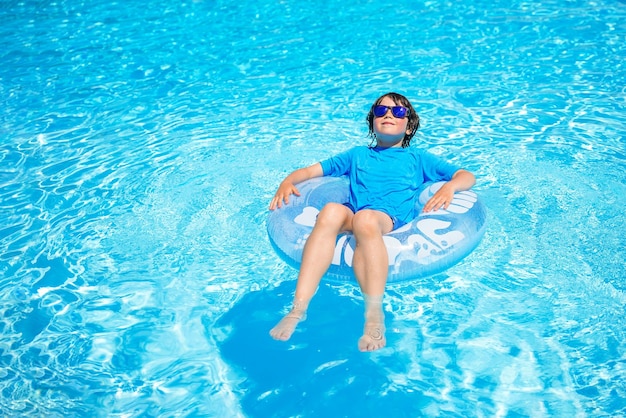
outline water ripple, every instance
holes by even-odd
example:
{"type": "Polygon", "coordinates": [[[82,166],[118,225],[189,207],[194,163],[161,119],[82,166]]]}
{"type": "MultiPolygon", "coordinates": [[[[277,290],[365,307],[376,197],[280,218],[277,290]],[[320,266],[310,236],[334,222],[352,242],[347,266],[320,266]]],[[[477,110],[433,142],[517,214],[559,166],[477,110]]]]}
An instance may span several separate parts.
{"type": "Polygon", "coordinates": [[[624,114],[624,9],[621,4],[572,2],[457,3],[434,0],[402,9],[381,3],[320,6],[316,3],[203,1],[120,5],[105,1],[51,2],[7,2],[0,13],[0,93],[3,108],[0,121],[0,412],[6,415],[41,416],[123,415],[256,416],[280,413],[305,416],[364,412],[390,415],[618,415],[624,413],[624,290],[623,236],[626,156],[624,114]],[[358,289],[353,285],[322,287],[305,337],[280,350],[266,335],[276,312],[289,303],[295,272],[276,257],[264,234],[268,203],[282,177],[293,170],[368,141],[364,116],[372,100],[390,89],[409,95],[423,122],[414,142],[477,173],[477,189],[489,209],[489,229],[477,251],[445,274],[388,289],[388,348],[365,358],[346,349],[361,320],[358,289]],[[371,394],[361,406],[345,400],[371,394]],[[347,332],[337,332],[345,318],[347,332]]]}

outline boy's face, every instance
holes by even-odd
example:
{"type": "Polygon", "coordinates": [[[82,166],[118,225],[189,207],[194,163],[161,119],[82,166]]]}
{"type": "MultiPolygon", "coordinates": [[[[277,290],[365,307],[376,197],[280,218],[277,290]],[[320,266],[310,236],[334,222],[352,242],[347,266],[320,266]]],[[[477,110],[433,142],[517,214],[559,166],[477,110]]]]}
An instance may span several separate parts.
{"type": "MultiPolygon", "coordinates": [[[[408,117],[398,118],[393,115],[391,109],[388,109],[384,115],[379,117],[374,117],[373,124],[374,132],[376,135],[378,145],[389,147],[394,146],[400,146],[405,135],[410,133],[407,131],[408,117]]],[[[388,97],[384,97],[379,104],[390,108],[394,106],[401,106],[388,97]]]]}

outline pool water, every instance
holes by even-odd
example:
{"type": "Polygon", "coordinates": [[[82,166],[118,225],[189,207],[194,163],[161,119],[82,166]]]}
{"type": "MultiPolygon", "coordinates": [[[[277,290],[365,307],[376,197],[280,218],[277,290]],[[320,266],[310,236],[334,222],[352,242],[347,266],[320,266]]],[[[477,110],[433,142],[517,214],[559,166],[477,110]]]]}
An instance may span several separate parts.
{"type": "Polygon", "coordinates": [[[614,0],[511,0],[379,2],[226,1],[6,1],[0,11],[0,415],[54,417],[93,416],[338,417],[383,416],[508,417],[613,417],[626,415],[626,117],[626,2],[614,0]],[[442,274],[387,288],[385,303],[388,347],[372,354],[359,353],[356,344],[362,328],[362,302],[356,285],[323,283],[311,305],[308,318],[287,343],[274,342],[267,333],[286,310],[294,291],[296,272],[276,256],[266,235],[267,206],[281,179],[291,171],[368,141],[365,116],[373,100],[389,90],[407,95],[423,119],[413,143],[476,173],[476,190],[488,208],[489,224],[484,240],[470,256],[442,274]]]}

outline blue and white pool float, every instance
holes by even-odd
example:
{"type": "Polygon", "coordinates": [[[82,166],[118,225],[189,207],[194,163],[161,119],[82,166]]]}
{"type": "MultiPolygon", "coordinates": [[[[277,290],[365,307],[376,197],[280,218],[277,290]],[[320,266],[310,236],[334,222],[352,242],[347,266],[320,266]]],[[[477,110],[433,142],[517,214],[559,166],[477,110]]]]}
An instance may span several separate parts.
{"type": "MultiPolygon", "coordinates": [[[[486,210],[474,191],[457,192],[448,208],[426,213],[421,212],[421,208],[441,186],[442,182],[428,184],[421,190],[417,205],[419,215],[406,225],[383,236],[387,249],[389,260],[388,283],[399,282],[437,274],[453,266],[473,251],[483,237],[486,227],[486,210]]],[[[344,203],[348,201],[349,186],[347,177],[326,177],[313,178],[297,185],[301,196],[290,196],[290,202],[270,213],[267,225],[270,240],[279,256],[295,268],[299,268],[305,243],[312,230],[319,212],[327,202],[344,203]]],[[[352,234],[339,234],[336,244],[333,259],[325,277],[338,282],[355,281],[352,265],[352,261],[356,242],[352,234]]]]}

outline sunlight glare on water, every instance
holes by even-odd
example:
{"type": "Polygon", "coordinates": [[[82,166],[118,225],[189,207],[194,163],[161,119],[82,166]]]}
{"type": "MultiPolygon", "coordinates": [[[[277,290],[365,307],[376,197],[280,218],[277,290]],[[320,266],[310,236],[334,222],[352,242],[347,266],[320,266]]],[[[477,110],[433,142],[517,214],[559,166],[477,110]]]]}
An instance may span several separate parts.
{"type": "Polygon", "coordinates": [[[247,1],[51,2],[8,0],[0,7],[0,348],[0,416],[338,416],[552,416],[626,416],[625,234],[626,178],[625,68],[626,4],[622,1],[482,1],[345,2],[247,1]],[[281,179],[291,171],[368,141],[365,117],[373,99],[390,90],[409,96],[423,123],[413,143],[476,173],[476,190],[488,209],[488,231],[475,252],[442,274],[388,287],[385,302],[388,347],[371,354],[358,353],[356,344],[362,330],[362,299],[354,284],[323,283],[311,305],[308,316],[288,343],[274,342],[267,333],[290,305],[297,273],[276,256],[266,236],[267,207],[281,179]]]}

